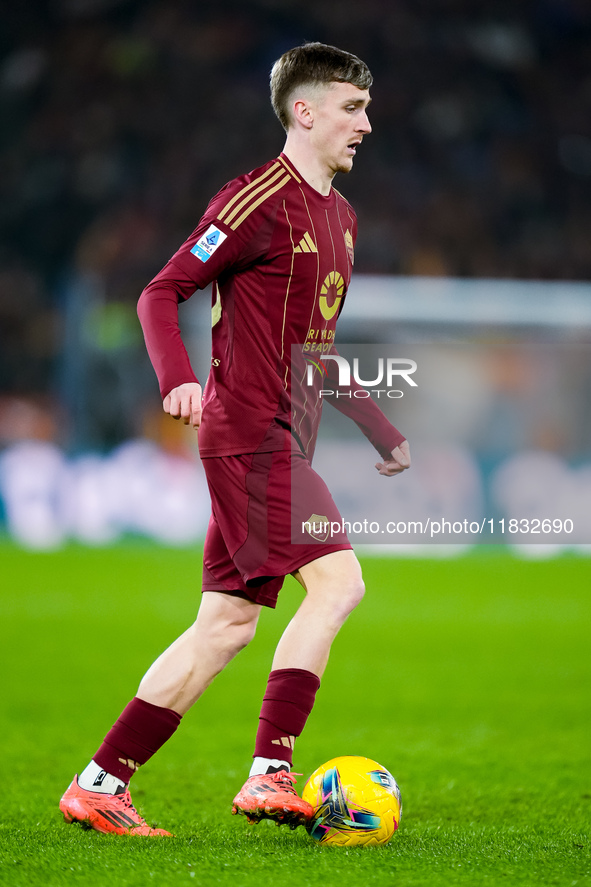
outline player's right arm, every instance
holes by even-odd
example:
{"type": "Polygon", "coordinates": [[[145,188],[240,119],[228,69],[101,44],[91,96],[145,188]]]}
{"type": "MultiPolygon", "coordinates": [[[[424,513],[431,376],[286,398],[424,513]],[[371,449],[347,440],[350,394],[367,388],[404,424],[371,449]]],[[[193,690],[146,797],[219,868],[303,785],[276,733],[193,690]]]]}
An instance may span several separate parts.
{"type": "Polygon", "coordinates": [[[161,394],[163,401],[170,399],[164,409],[179,418],[183,415],[178,411],[182,395],[171,396],[180,387],[187,384],[199,384],[190,362],[189,357],[181,337],[178,316],[178,304],[190,297],[196,288],[195,282],[170,261],[142,292],[137,307],[138,315],[143,331],[147,350],[158,379],[161,394]]]}
{"type": "Polygon", "coordinates": [[[202,392],[201,385],[197,382],[188,382],[174,388],[163,400],[163,410],[176,419],[182,419],[185,425],[192,425],[193,429],[198,429],[201,423],[202,409],[202,392]]]}
{"type": "Polygon", "coordinates": [[[229,205],[235,204],[242,188],[241,180],[235,180],[214,197],[196,229],[142,293],[138,303],[138,314],[143,330],[147,349],[159,382],[164,411],[198,428],[201,418],[201,388],[192,367],[180,333],[178,318],[178,305],[191,297],[196,290],[204,288],[230,268],[241,262],[252,260],[262,248],[259,244],[252,246],[253,239],[260,239],[260,218],[254,213],[248,216],[244,224],[230,226],[218,218],[229,205]]]}

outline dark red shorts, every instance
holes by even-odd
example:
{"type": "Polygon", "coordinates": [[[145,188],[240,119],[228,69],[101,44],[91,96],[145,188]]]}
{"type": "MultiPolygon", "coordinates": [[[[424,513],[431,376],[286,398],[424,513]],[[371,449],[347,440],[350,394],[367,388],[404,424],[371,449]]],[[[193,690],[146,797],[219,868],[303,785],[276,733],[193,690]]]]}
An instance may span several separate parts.
{"type": "Polygon", "coordinates": [[[332,552],[352,548],[345,532],[337,532],[336,525],[342,523],[341,516],[326,485],[300,450],[291,446],[283,451],[204,458],[203,463],[211,497],[212,511],[204,546],[203,591],[220,591],[238,594],[264,606],[275,607],[285,576],[316,559],[332,552]],[[331,532],[326,531],[332,521],[331,532]]]}

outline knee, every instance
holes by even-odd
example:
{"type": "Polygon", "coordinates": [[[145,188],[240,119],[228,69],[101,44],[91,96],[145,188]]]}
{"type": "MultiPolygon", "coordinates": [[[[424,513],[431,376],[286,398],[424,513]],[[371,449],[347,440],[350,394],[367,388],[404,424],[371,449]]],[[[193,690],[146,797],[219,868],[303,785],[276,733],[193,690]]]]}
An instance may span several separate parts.
{"type": "Polygon", "coordinates": [[[256,633],[257,620],[252,620],[248,619],[242,620],[239,619],[230,621],[217,625],[216,638],[217,645],[232,657],[238,653],[250,643],[256,633]]]}
{"type": "Polygon", "coordinates": [[[365,593],[365,586],[362,575],[362,571],[359,563],[355,557],[354,562],[348,564],[346,572],[341,571],[338,576],[338,580],[337,584],[341,590],[338,593],[342,608],[345,612],[345,616],[352,612],[361,602],[365,593]]]}
{"type": "Polygon", "coordinates": [[[257,619],[252,620],[238,621],[231,624],[228,628],[228,636],[232,645],[233,651],[237,653],[246,647],[252,640],[256,632],[257,619]]]}
{"type": "Polygon", "coordinates": [[[308,594],[308,604],[317,608],[329,622],[339,625],[345,622],[348,616],[359,604],[363,598],[365,590],[360,564],[352,552],[347,550],[326,556],[300,570],[301,578],[308,594]]]}
{"type": "Polygon", "coordinates": [[[361,603],[365,593],[365,586],[361,576],[351,579],[342,590],[341,602],[347,616],[361,603]]]}
{"type": "Polygon", "coordinates": [[[229,660],[247,646],[256,634],[257,618],[227,618],[219,619],[208,620],[207,624],[200,623],[199,618],[192,628],[195,634],[195,649],[202,649],[204,644],[207,648],[215,651],[224,658],[229,660]]]}
{"type": "Polygon", "coordinates": [[[323,596],[323,607],[327,613],[329,620],[333,622],[338,626],[342,625],[362,600],[365,592],[365,587],[361,577],[355,578],[351,577],[349,581],[340,583],[331,587],[323,596]]]}
{"type": "Polygon", "coordinates": [[[251,641],[255,634],[261,607],[243,599],[220,593],[211,592],[203,595],[199,611],[194,626],[196,648],[206,650],[228,661],[245,647],[251,641]]]}

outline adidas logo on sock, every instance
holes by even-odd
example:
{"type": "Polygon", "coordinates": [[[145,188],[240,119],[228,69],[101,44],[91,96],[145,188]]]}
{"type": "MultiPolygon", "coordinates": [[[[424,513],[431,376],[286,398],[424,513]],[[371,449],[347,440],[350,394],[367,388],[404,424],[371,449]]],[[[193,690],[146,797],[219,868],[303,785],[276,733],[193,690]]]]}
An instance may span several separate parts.
{"type": "Polygon", "coordinates": [[[279,739],[272,740],[272,744],[277,745],[281,745],[285,747],[293,750],[295,742],[295,736],[291,735],[289,736],[284,736],[279,739]]]}
{"type": "Polygon", "coordinates": [[[141,765],[130,758],[125,758],[121,757],[117,760],[123,765],[126,766],[133,771],[137,771],[141,765]]]}

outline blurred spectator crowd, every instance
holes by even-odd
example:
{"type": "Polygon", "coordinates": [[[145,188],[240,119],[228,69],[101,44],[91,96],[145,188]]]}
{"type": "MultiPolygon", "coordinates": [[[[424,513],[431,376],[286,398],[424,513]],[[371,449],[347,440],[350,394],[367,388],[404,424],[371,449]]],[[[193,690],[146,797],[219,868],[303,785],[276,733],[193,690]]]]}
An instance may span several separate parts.
{"type": "MultiPolygon", "coordinates": [[[[193,229],[211,196],[229,179],[268,160],[282,149],[283,133],[270,108],[267,83],[272,62],[287,48],[307,40],[324,40],[356,53],[367,61],[375,78],[371,119],[374,130],[356,159],[354,174],[336,183],[357,209],[360,225],[355,270],[365,273],[588,280],[591,268],[591,5],[583,0],[363,0],[256,0],[207,4],[188,0],[29,0],[0,6],[0,395],[76,401],[71,379],[79,374],[104,392],[117,389],[117,372],[142,374],[156,397],[156,386],[144,356],[134,308],[141,289],[193,229]],[[111,358],[122,352],[135,355],[131,366],[111,358]],[[95,357],[77,365],[77,348],[95,357]]],[[[120,427],[120,409],[112,441],[138,429],[120,427]]],[[[0,443],[7,404],[0,399],[0,443]]],[[[12,428],[20,421],[11,399],[12,428]]]]}

